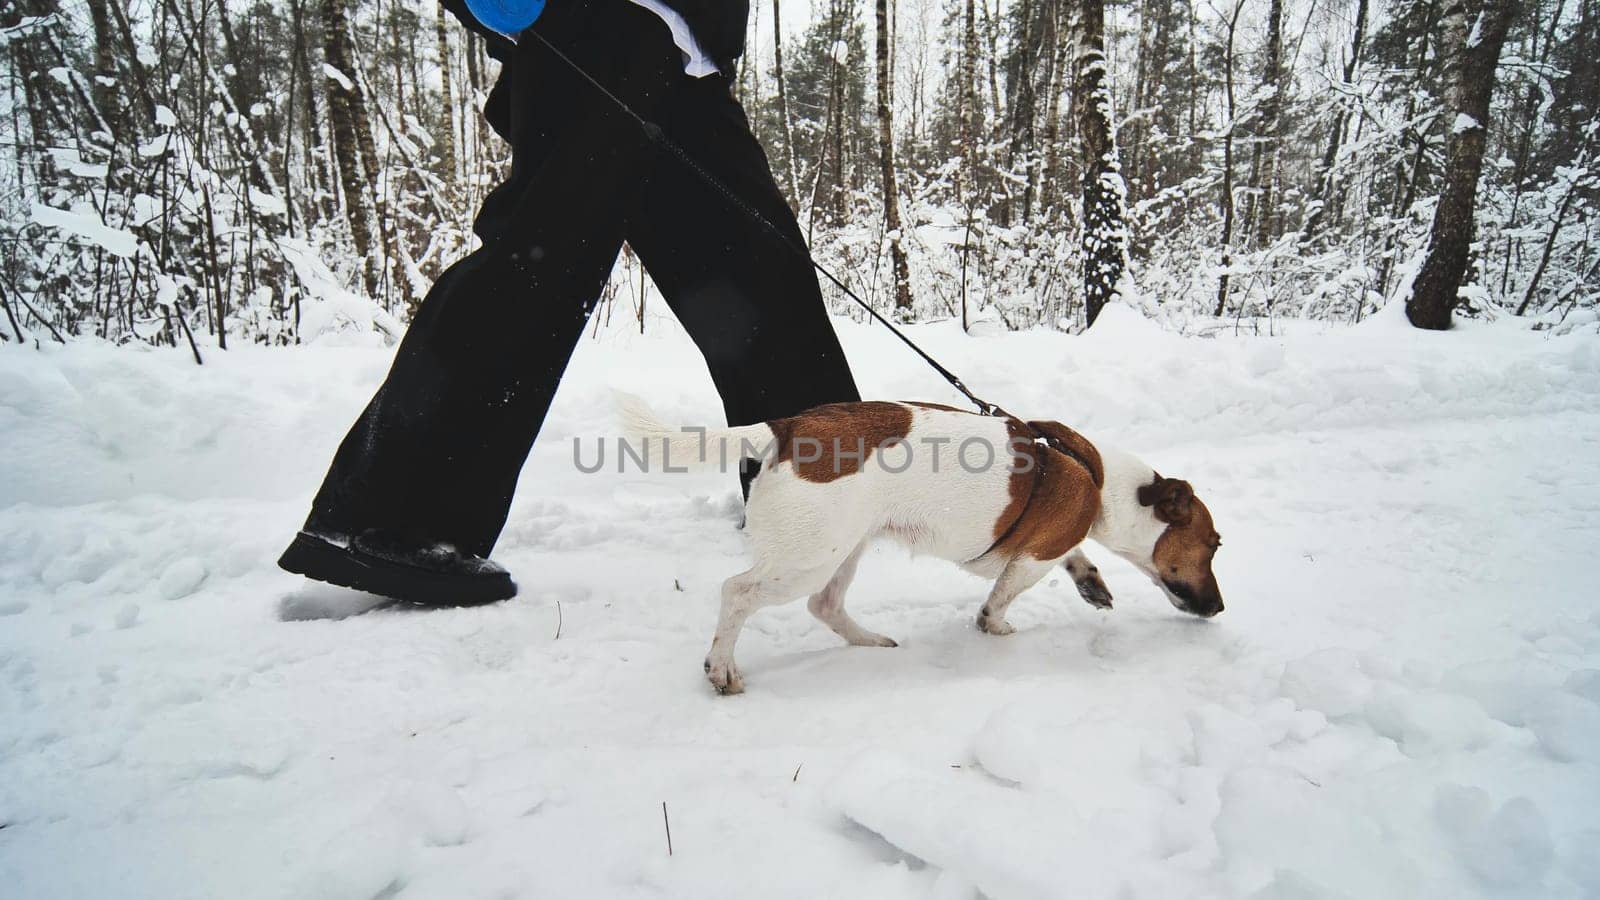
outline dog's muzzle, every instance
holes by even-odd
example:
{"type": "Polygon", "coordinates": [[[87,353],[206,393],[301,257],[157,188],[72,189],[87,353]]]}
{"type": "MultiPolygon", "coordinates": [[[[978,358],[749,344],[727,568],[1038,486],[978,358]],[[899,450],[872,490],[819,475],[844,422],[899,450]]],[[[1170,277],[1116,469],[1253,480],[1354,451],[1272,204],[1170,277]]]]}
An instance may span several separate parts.
{"type": "Polygon", "coordinates": [[[1183,612],[1204,618],[1211,618],[1224,610],[1223,600],[1212,579],[1209,591],[1198,592],[1188,585],[1180,582],[1161,580],[1160,584],[1173,606],[1183,612]]]}

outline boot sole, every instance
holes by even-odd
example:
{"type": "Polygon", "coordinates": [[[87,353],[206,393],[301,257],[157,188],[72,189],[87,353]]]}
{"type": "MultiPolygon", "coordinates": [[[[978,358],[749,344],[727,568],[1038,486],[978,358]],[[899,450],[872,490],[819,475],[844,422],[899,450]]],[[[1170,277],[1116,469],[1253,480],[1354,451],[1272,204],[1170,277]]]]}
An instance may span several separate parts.
{"type": "Polygon", "coordinates": [[[279,568],[311,579],[420,606],[435,607],[477,606],[509,599],[516,595],[518,588],[507,573],[475,576],[447,575],[373,556],[348,547],[342,547],[316,536],[300,531],[278,561],[279,568]]]}

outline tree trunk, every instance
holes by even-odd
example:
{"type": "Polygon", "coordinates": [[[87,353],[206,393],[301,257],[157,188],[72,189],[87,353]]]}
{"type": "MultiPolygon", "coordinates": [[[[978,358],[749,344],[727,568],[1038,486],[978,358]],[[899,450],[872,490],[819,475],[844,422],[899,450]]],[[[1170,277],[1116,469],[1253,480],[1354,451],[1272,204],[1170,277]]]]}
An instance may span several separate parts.
{"type": "Polygon", "coordinates": [[[1064,4],[1058,0],[1049,0],[1042,53],[1047,62],[1045,84],[1046,104],[1043,144],[1036,148],[1029,174],[1029,183],[1023,210],[1023,223],[1031,221],[1036,211],[1047,216],[1054,201],[1052,185],[1057,142],[1059,138],[1059,98],[1063,92],[1065,52],[1067,42],[1061,38],[1061,8],[1064,4]]]}
{"type": "Polygon", "coordinates": [[[813,181],[808,230],[808,240],[817,220],[819,210],[825,209],[833,225],[841,224],[844,218],[845,194],[843,148],[844,102],[845,96],[843,67],[840,58],[839,48],[844,35],[843,19],[836,0],[831,6],[833,27],[829,40],[828,96],[824,119],[824,129],[818,148],[817,173],[813,181]]]}
{"type": "Polygon", "coordinates": [[[459,173],[455,113],[455,97],[445,10],[440,6],[435,9],[435,37],[440,69],[442,107],[444,131],[441,153],[441,164],[447,179],[453,182],[459,173]]]}
{"type": "MultiPolygon", "coordinates": [[[[1037,150],[1035,135],[1036,107],[1035,72],[1039,58],[1038,45],[1040,36],[1039,5],[1047,0],[1023,0],[1019,12],[1021,31],[1014,53],[1015,63],[1008,75],[1009,107],[1008,122],[1009,138],[1005,164],[1009,175],[1015,178],[1019,162],[1027,168],[1026,155],[1037,150]]],[[[1013,222],[1014,201],[1008,200],[1004,210],[1004,222],[1013,222]]],[[[1022,206],[1026,209],[1027,198],[1025,189],[1022,206]]],[[[1007,190],[1008,197],[1012,192],[1008,185],[1007,190]]]]}
{"type": "Polygon", "coordinates": [[[1127,232],[1124,212],[1125,192],[1114,134],[1111,90],[1104,48],[1104,0],[1081,0],[1082,39],[1078,73],[1079,115],[1084,162],[1083,183],[1083,270],[1087,324],[1092,325],[1105,305],[1118,297],[1118,288],[1126,266],[1127,232]]]}
{"type": "MultiPolygon", "coordinates": [[[[1396,159],[1394,199],[1390,214],[1391,219],[1398,220],[1407,215],[1415,200],[1419,185],[1424,178],[1428,152],[1427,134],[1440,116],[1434,115],[1422,129],[1406,128],[1400,142],[1402,150],[1409,139],[1417,144],[1409,173],[1403,159],[1396,159]]],[[[1402,56],[1409,60],[1414,70],[1413,77],[1426,84],[1425,74],[1430,78],[1441,57],[1449,51],[1437,48],[1435,32],[1441,29],[1441,2],[1434,0],[1424,8],[1425,19],[1423,27],[1414,29],[1416,38],[1414,48],[1409,34],[1405,42],[1406,49],[1402,56]]],[[[1397,252],[1398,230],[1389,228],[1380,257],[1382,261],[1377,282],[1380,295],[1387,296],[1397,252]]],[[[1403,121],[1412,122],[1416,120],[1418,91],[1412,90],[1408,94],[1403,121]]]]}
{"type": "Polygon", "coordinates": [[[1061,155],[1061,98],[1070,82],[1067,72],[1067,52],[1071,43],[1063,26],[1067,26],[1067,3],[1053,0],[1054,9],[1051,13],[1051,46],[1050,67],[1051,71],[1050,98],[1045,103],[1045,147],[1034,169],[1035,192],[1038,198],[1038,214],[1049,217],[1056,206],[1056,162],[1061,155]]]}
{"type": "MultiPolygon", "coordinates": [[[[1138,114],[1142,121],[1140,132],[1140,146],[1133,151],[1137,168],[1129,179],[1134,198],[1144,198],[1156,195],[1163,188],[1160,173],[1163,167],[1162,151],[1152,143],[1157,126],[1163,119],[1158,113],[1164,101],[1162,89],[1172,42],[1172,0],[1160,0],[1149,5],[1154,19],[1148,51],[1151,58],[1137,102],[1138,114]]],[[[1176,134],[1166,134],[1167,139],[1175,138],[1176,134]]]]}
{"type": "MultiPolygon", "coordinates": [[[[1506,218],[1505,231],[1512,232],[1517,228],[1519,207],[1529,182],[1528,166],[1534,137],[1543,116],[1540,108],[1542,96],[1541,85],[1532,81],[1527,87],[1518,119],[1521,125],[1521,132],[1515,164],[1511,172],[1511,180],[1515,187],[1510,211],[1506,218]]],[[[1538,29],[1530,29],[1537,53],[1530,54],[1541,68],[1547,64],[1554,41],[1555,31],[1564,11],[1564,0],[1557,0],[1553,13],[1549,19],[1542,48],[1538,46],[1538,29]]],[[[1512,265],[1514,241],[1520,251],[1520,242],[1507,234],[1503,255],[1504,261],[1500,286],[1501,294],[1505,293],[1512,265]]]]}
{"type": "Polygon", "coordinates": [[[107,3],[89,3],[89,8],[95,43],[95,69],[93,82],[93,98],[100,114],[112,128],[114,136],[120,137],[122,116],[117,101],[115,86],[118,73],[115,52],[116,42],[107,3]],[[105,77],[111,83],[101,83],[99,76],[105,77]]]}
{"type": "Polygon", "coordinates": [[[783,56],[783,39],[780,0],[773,0],[774,51],[777,109],[783,134],[785,171],[789,203],[798,212],[799,194],[796,150],[791,118],[789,113],[783,56]]]}
{"type": "Polygon", "coordinates": [[[990,102],[990,107],[996,112],[993,126],[997,132],[1003,126],[1000,118],[1001,102],[998,87],[998,37],[997,12],[990,9],[989,0],[983,0],[983,7],[985,23],[985,37],[987,45],[987,68],[990,102]]]}
{"type": "MultiPolygon", "coordinates": [[[[346,218],[358,254],[362,259],[363,287],[367,294],[375,297],[381,280],[377,258],[378,250],[373,240],[375,214],[372,207],[370,186],[360,156],[361,148],[357,118],[365,113],[364,104],[358,104],[359,81],[349,43],[347,0],[323,0],[324,46],[327,64],[343,78],[328,77],[327,107],[333,138],[333,154],[345,203],[346,218]]],[[[370,126],[365,143],[370,146],[370,126]]]]}
{"type": "Polygon", "coordinates": [[[1234,9],[1228,22],[1224,56],[1224,78],[1227,118],[1223,138],[1223,166],[1220,203],[1223,220],[1223,228],[1220,243],[1222,249],[1221,266],[1215,315],[1220,316],[1224,314],[1229,296],[1231,276],[1231,251],[1235,214],[1235,200],[1233,188],[1233,175],[1234,163],[1233,144],[1237,112],[1234,79],[1234,48],[1238,22],[1244,6],[1244,0],[1237,0],[1234,9]]]}
{"type": "Polygon", "coordinates": [[[971,247],[970,241],[977,196],[977,146],[982,130],[977,108],[976,62],[977,46],[975,0],[965,0],[957,102],[958,142],[963,161],[956,178],[956,198],[965,208],[965,222],[961,252],[960,304],[963,330],[969,326],[968,313],[967,271],[971,247]]]}
{"type": "Polygon", "coordinates": [[[228,63],[224,71],[232,73],[223,89],[234,107],[233,112],[237,114],[237,123],[233,128],[236,138],[242,145],[242,155],[246,156],[252,185],[259,190],[277,196],[277,186],[264,148],[260,147],[255,135],[251,111],[258,99],[259,82],[247,83],[242,75],[248,65],[237,41],[225,4],[219,4],[216,10],[228,63]]]}
{"type": "Polygon", "coordinates": [[[976,58],[978,51],[975,6],[974,0],[966,0],[960,73],[961,123],[960,135],[963,153],[966,159],[967,201],[969,206],[973,205],[977,188],[976,183],[977,158],[976,148],[982,134],[982,116],[978,109],[976,58]]]}
{"type": "Polygon", "coordinates": [[[308,221],[312,224],[337,216],[337,187],[324,137],[322,120],[317,103],[318,87],[324,80],[313,77],[310,62],[310,46],[305,36],[303,0],[291,0],[291,22],[295,32],[293,65],[298,69],[304,88],[302,97],[305,126],[305,177],[311,200],[307,207],[308,221]]]}
{"type": "Polygon", "coordinates": [[[902,243],[902,226],[899,207],[894,151],[888,0],[876,0],[876,19],[877,119],[885,225],[888,237],[893,271],[895,309],[908,319],[913,308],[907,259],[902,243]]]}
{"type": "MultiPolygon", "coordinates": [[[[1328,205],[1333,202],[1335,183],[1334,170],[1345,131],[1348,127],[1352,104],[1349,99],[1342,99],[1340,103],[1326,149],[1320,162],[1316,184],[1316,195],[1312,198],[1311,209],[1302,227],[1300,240],[1303,247],[1313,240],[1326,216],[1328,205]]],[[[1358,0],[1353,39],[1343,72],[1343,83],[1347,91],[1352,85],[1361,55],[1369,4],[1367,0],[1358,0]]]]}
{"type": "Polygon", "coordinates": [[[1274,202],[1273,194],[1277,173],[1277,158],[1280,141],[1280,116],[1283,87],[1281,26],[1283,15],[1283,0],[1271,0],[1269,14],[1267,44],[1263,61],[1262,82],[1269,90],[1259,105],[1260,132],[1252,152],[1251,176],[1253,192],[1248,220],[1253,226],[1256,246],[1261,247],[1268,243],[1274,202]]]}
{"type": "Polygon", "coordinates": [[[1437,330],[1449,328],[1467,266],[1474,233],[1474,208],[1487,137],[1486,125],[1499,55],[1511,21],[1517,12],[1517,0],[1484,0],[1469,5],[1469,0],[1453,0],[1444,14],[1451,48],[1448,113],[1453,113],[1447,142],[1444,185],[1433,220],[1427,254],[1406,304],[1407,317],[1416,327],[1437,330]]]}

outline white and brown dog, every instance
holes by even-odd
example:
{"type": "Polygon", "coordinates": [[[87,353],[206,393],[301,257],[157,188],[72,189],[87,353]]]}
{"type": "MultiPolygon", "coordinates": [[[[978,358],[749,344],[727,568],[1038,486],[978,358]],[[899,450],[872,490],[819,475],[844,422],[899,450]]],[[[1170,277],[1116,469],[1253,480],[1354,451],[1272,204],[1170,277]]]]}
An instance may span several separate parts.
{"type": "Polygon", "coordinates": [[[924,403],[862,402],[820,406],[792,417],[727,429],[678,428],[662,423],[639,399],[618,398],[631,441],[675,467],[703,465],[753,455],[765,463],[750,487],[745,516],[755,564],[724,582],[719,622],[704,669],[719,693],[739,693],[745,685],[734,660],[734,645],[747,618],[759,608],[808,596],[810,612],[852,645],[893,647],[896,641],[863,628],[844,610],[844,598],[865,545],[880,536],[893,538],[916,552],[940,556],[995,582],[977,618],[979,629],[996,636],[1015,632],[1005,617],[1010,603],[1059,564],[1064,564],[1085,600],[1109,608],[1112,597],[1080,546],[1089,537],[1146,572],[1178,610],[1209,618],[1224,609],[1211,563],[1220,542],[1209,512],[1185,481],[1164,477],[1129,454],[1094,444],[1053,420],[1021,422],[924,403]]]}

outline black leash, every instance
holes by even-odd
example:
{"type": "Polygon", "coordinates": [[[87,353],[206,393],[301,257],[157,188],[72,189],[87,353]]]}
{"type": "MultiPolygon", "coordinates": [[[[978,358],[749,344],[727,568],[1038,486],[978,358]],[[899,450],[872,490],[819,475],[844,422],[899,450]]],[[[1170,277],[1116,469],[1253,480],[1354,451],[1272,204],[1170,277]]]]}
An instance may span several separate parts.
{"type": "Polygon", "coordinates": [[[667,150],[738,210],[771,233],[786,247],[804,259],[818,272],[916,353],[951,385],[973,403],[983,415],[1015,419],[1001,407],[977,397],[960,379],[921,348],[887,318],[879,313],[830,271],[818,262],[806,248],[798,244],[779,227],[703,167],[679,145],[666,136],[660,126],[646,119],[535,30],[529,29],[522,34],[531,36],[608,99],[620,110],[638,124],[652,142],[667,150]]]}
{"type": "MultiPolygon", "coordinates": [[[[804,259],[817,271],[918,355],[953,387],[974,404],[982,415],[1014,421],[1031,434],[1034,441],[1064,454],[1092,475],[1093,469],[1087,460],[1074,449],[1042,435],[1032,424],[977,396],[952,372],[942,365],[814,258],[805,247],[797,243],[778,226],[703,167],[679,145],[667,137],[659,125],[646,119],[538,32],[529,29],[523,34],[530,35],[640,126],[650,141],[667,150],[706,184],[747,217],[767,230],[792,252],[804,259]]],[[[1034,458],[1033,479],[1022,510],[990,547],[974,559],[987,555],[1013,535],[1029,511],[1041,480],[1047,456],[1037,453],[1034,458]]]]}

